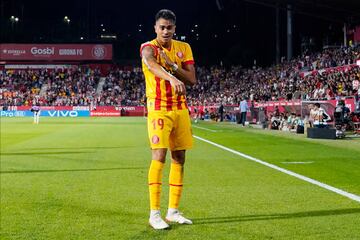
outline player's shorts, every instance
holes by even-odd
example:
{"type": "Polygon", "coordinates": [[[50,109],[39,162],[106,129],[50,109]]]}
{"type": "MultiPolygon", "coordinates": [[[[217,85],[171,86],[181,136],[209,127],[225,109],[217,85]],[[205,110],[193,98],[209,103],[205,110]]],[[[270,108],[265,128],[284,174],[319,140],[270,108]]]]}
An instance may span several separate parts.
{"type": "Polygon", "coordinates": [[[169,148],[171,151],[184,150],[191,149],[193,144],[191,125],[188,108],[183,110],[163,111],[149,111],[148,114],[147,125],[148,123],[148,133],[151,149],[169,148]]]}

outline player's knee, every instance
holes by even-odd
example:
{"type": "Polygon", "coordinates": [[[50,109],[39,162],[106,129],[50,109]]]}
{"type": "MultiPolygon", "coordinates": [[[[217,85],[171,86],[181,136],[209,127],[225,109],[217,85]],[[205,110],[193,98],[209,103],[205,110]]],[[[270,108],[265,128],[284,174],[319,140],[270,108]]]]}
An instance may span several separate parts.
{"type": "Polygon", "coordinates": [[[167,149],[153,149],[152,152],[152,158],[153,160],[157,160],[164,163],[166,159],[166,155],[167,149]]]}
{"type": "Polygon", "coordinates": [[[172,159],[173,162],[178,164],[182,164],[182,166],[185,162],[185,150],[180,150],[182,151],[172,151],[171,155],[172,159]]]}

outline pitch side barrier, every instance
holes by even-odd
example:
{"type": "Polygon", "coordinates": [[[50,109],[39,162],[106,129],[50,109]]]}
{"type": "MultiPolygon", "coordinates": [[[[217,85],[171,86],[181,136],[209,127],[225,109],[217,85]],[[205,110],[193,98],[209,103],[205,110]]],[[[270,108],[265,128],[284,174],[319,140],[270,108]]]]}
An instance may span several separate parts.
{"type": "MultiPolygon", "coordinates": [[[[85,111],[79,110],[81,111],[71,110],[43,110],[40,112],[40,116],[47,117],[73,117],[71,118],[78,117],[87,117],[91,116],[89,111],[85,111]]],[[[25,110],[27,111],[1,111],[0,113],[0,117],[33,117],[33,113],[29,110],[25,110]]]]}
{"type": "MultiPolygon", "coordinates": [[[[43,106],[39,108],[41,109],[40,116],[49,117],[105,117],[135,116],[144,116],[145,112],[144,106],[100,106],[96,107],[82,106],[43,106]]],[[[4,109],[4,107],[0,107],[0,109],[3,109],[0,113],[0,117],[31,117],[34,115],[30,110],[30,106],[11,106],[4,109]]]]}
{"type": "MultiPolygon", "coordinates": [[[[259,112],[262,111],[268,116],[276,112],[283,113],[294,113],[302,117],[309,116],[310,110],[309,105],[316,103],[320,103],[320,105],[330,116],[333,120],[333,114],[336,106],[339,100],[331,99],[333,100],[314,100],[304,101],[300,100],[284,101],[286,100],[280,101],[254,102],[249,101],[248,103],[249,109],[247,113],[247,121],[254,123],[259,122],[259,112]]],[[[210,113],[218,113],[219,105],[203,105],[199,106],[188,106],[192,117],[199,116],[204,116],[206,112],[210,113]]],[[[354,97],[348,97],[341,100],[345,100],[345,105],[349,108],[351,112],[355,111],[356,102],[354,97]]],[[[237,114],[239,111],[239,105],[225,105],[224,108],[225,112],[237,114]]]]}
{"type": "MultiPolygon", "coordinates": [[[[54,117],[108,117],[141,116],[146,116],[146,110],[144,106],[99,106],[95,107],[85,106],[41,106],[41,116],[54,117]]],[[[310,110],[309,105],[316,103],[320,103],[321,107],[333,118],[334,111],[338,101],[334,99],[332,100],[319,100],[303,101],[299,100],[287,101],[249,102],[249,108],[247,116],[247,121],[252,122],[258,122],[259,111],[263,111],[268,115],[275,112],[284,113],[294,113],[299,114],[303,117],[308,116],[310,110]]],[[[9,106],[6,111],[1,111],[0,116],[3,117],[32,117],[33,115],[30,110],[30,106],[9,106]]],[[[219,105],[203,105],[199,106],[188,106],[192,117],[199,116],[204,116],[206,112],[210,113],[218,113],[219,105]]],[[[225,112],[235,114],[239,112],[239,105],[225,105],[224,108],[225,112]]],[[[354,97],[349,97],[344,99],[346,106],[353,112],[355,109],[355,101],[354,97]]],[[[0,110],[4,108],[0,106],[0,110]]]]}

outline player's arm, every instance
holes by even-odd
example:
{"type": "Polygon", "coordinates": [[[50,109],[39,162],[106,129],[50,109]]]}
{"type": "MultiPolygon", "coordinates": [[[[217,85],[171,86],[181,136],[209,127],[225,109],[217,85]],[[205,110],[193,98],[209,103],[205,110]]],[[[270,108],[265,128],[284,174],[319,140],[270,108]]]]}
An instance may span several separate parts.
{"type": "Polygon", "coordinates": [[[193,85],[197,82],[195,74],[195,68],[193,64],[186,64],[182,67],[184,68],[179,68],[175,63],[171,61],[169,57],[165,54],[163,50],[160,50],[160,54],[162,58],[164,58],[167,65],[171,67],[176,77],[177,77],[183,82],[188,85],[192,86],[193,85]]]}
{"type": "Polygon", "coordinates": [[[195,74],[195,68],[193,64],[186,64],[182,67],[184,68],[177,68],[177,70],[173,72],[175,72],[175,76],[176,76],[179,78],[185,83],[191,86],[195,85],[197,82],[197,80],[195,74]]]}
{"type": "Polygon", "coordinates": [[[171,85],[174,89],[176,94],[183,95],[185,94],[185,84],[177,78],[171,74],[166,71],[162,66],[158,64],[154,56],[155,56],[154,49],[150,46],[146,46],[141,50],[142,59],[148,68],[154,75],[158,77],[166,80],[170,82],[171,85]]]}

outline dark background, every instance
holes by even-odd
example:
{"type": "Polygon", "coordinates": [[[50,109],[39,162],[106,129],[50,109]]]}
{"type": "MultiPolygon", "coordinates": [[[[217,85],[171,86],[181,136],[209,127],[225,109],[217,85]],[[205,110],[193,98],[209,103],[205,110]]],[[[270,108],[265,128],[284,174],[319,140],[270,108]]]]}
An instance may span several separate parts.
{"type": "Polygon", "coordinates": [[[84,43],[109,42],[114,44],[114,60],[120,63],[139,64],[139,47],[141,43],[150,40],[155,37],[153,28],[154,22],[154,16],[159,9],[166,8],[173,10],[177,16],[177,37],[186,36],[186,41],[191,44],[196,62],[202,65],[208,65],[219,64],[221,60],[226,65],[240,64],[246,66],[251,66],[256,58],[257,65],[266,66],[275,63],[275,7],[278,3],[280,10],[280,36],[281,56],[286,56],[286,12],[287,4],[291,4],[293,9],[293,47],[295,56],[301,53],[301,43],[306,44],[311,40],[314,44],[310,46],[313,51],[318,51],[325,45],[340,45],[344,42],[342,29],[345,22],[349,28],[360,24],[360,0],[330,0],[326,1],[294,0],[217,0],[201,1],[193,0],[171,1],[127,1],[105,0],[100,1],[90,0],[64,0],[60,1],[52,0],[0,0],[0,42],[5,43],[84,43]],[[101,34],[116,35],[116,40],[105,40],[100,38],[101,34]],[[19,22],[11,21],[11,16],[19,17],[19,22]],[[64,16],[68,16],[70,23],[64,22],[64,16]]]}

